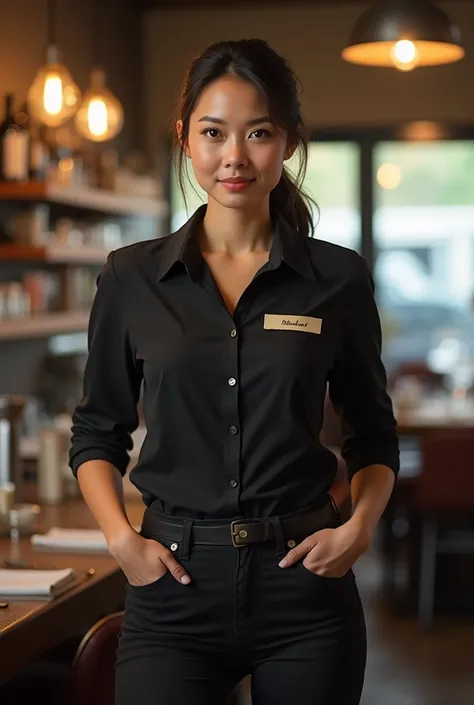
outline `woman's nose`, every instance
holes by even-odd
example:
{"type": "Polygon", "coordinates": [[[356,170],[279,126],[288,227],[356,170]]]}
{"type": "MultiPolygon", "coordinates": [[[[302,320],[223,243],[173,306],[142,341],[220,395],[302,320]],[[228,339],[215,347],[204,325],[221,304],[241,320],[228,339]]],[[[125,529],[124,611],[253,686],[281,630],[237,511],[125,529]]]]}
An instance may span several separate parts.
{"type": "Polygon", "coordinates": [[[231,167],[236,168],[234,167],[245,166],[247,163],[247,158],[244,147],[236,141],[227,145],[226,152],[225,152],[223,161],[225,166],[231,167]]]}

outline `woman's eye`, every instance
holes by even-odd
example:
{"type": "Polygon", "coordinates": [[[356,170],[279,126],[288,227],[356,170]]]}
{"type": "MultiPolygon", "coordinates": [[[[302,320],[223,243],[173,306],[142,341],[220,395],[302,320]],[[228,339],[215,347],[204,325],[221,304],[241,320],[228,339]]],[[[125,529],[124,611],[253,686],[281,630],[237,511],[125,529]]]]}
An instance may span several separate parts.
{"type": "Polygon", "coordinates": [[[267,130],[262,128],[263,129],[258,129],[253,131],[250,135],[255,135],[257,139],[259,139],[271,137],[271,132],[267,130]]]}
{"type": "Polygon", "coordinates": [[[215,128],[205,128],[207,129],[203,130],[202,134],[207,134],[209,137],[214,138],[218,136],[219,135],[219,131],[215,128]]]}
{"type": "MultiPolygon", "coordinates": [[[[272,133],[268,130],[262,128],[253,131],[249,137],[254,137],[257,139],[262,139],[271,137],[272,133]]],[[[208,127],[203,130],[201,134],[209,136],[212,140],[222,136],[220,132],[217,128],[212,127],[208,127]]]]}

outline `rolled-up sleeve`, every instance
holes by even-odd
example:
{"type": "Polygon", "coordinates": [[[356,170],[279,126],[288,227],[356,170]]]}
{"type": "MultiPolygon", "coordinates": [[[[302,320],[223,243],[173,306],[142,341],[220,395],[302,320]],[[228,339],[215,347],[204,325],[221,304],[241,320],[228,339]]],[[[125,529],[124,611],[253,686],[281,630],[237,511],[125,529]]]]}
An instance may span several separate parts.
{"type": "Polygon", "coordinates": [[[381,464],[390,467],[397,476],[399,469],[399,448],[396,421],[394,417],[392,403],[387,391],[387,380],[385,368],[381,359],[382,339],[380,320],[374,297],[374,281],[364,259],[357,255],[356,269],[348,293],[347,314],[342,335],[342,345],[329,379],[329,397],[341,419],[341,427],[344,439],[340,453],[346,462],[349,481],[359,469],[375,464],[381,464]]]}
{"type": "Polygon", "coordinates": [[[140,393],[141,369],[135,362],[130,341],[122,295],[114,267],[114,260],[112,252],[97,279],[98,285],[91,311],[88,334],[88,356],[84,372],[83,395],[73,414],[72,423],[72,439],[69,454],[69,464],[75,476],[80,465],[86,461],[100,459],[111,463],[124,475],[129,462],[129,451],[133,448],[131,434],[138,426],[137,405],[140,393]]]}

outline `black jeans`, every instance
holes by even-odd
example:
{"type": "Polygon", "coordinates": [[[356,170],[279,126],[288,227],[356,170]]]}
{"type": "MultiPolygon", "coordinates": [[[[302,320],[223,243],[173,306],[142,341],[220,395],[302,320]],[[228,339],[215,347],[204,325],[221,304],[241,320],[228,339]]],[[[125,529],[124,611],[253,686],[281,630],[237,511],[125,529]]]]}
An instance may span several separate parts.
{"type": "MultiPolygon", "coordinates": [[[[362,606],[352,569],[343,578],[325,578],[310,572],[300,563],[284,569],[278,567],[281,550],[277,552],[274,541],[246,547],[193,545],[185,561],[176,554],[193,579],[190,585],[181,585],[168,573],[156,582],[142,587],[127,586],[124,623],[118,649],[116,671],[116,705],[225,705],[233,689],[245,675],[251,674],[252,705],[357,705],[360,700],[366,664],[366,631],[362,606]]],[[[169,548],[172,543],[162,540],[169,548]]]]}

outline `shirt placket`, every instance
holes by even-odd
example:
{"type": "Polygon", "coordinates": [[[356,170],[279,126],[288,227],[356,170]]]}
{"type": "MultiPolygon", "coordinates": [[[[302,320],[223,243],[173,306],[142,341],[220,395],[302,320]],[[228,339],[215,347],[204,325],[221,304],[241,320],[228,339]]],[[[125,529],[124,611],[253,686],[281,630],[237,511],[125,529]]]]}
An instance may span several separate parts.
{"type": "Polygon", "coordinates": [[[224,459],[224,475],[228,484],[229,500],[229,506],[232,514],[236,516],[240,515],[241,471],[240,463],[241,453],[241,424],[239,416],[239,392],[240,384],[238,364],[239,358],[239,337],[237,327],[233,326],[228,330],[229,342],[226,365],[224,367],[228,375],[223,381],[226,387],[223,397],[223,415],[226,432],[226,438],[224,459]]]}

